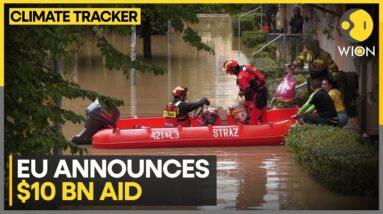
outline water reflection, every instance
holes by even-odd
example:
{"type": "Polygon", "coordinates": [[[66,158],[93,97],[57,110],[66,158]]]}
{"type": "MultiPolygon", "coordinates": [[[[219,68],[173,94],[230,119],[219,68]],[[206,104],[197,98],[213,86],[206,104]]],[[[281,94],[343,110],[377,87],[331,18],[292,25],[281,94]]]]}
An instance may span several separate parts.
{"type": "MultiPolygon", "coordinates": [[[[217,155],[217,206],[202,206],[197,209],[205,210],[238,209],[270,210],[323,209],[373,209],[377,207],[378,200],[365,197],[347,196],[331,192],[325,189],[309,177],[295,162],[284,146],[231,147],[197,148],[170,148],[148,149],[121,149],[117,150],[99,149],[94,149],[90,146],[87,146],[89,153],[95,155],[203,155],[217,155]]],[[[165,209],[178,209],[175,207],[165,207],[165,209]]],[[[147,207],[141,207],[137,209],[147,209],[147,207]]],[[[196,209],[194,206],[188,209],[196,209]]]]}
{"type": "MultiPolygon", "coordinates": [[[[66,63],[63,68],[67,71],[66,78],[76,82],[86,89],[93,90],[102,94],[124,100],[125,105],[119,108],[123,117],[131,115],[132,94],[136,95],[135,104],[137,116],[160,115],[169,97],[168,88],[173,88],[178,85],[184,85],[190,88],[189,100],[194,100],[204,96],[208,97],[213,105],[226,107],[236,102],[238,89],[235,83],[235,77],[226,75],[221,69],[224,62],[229,59],[237,58],[236,41],[231,30],[231,17],[221,15],[216,17],[206,16],[200,18],[199,24],[193,27],[202,35],[202,40],[213,47],[216,54],[212,56],[205,52],[199,52],[183,42],[181,37],[173,32],[171,52],[172,52],[171,65],[172,71],[170,75],[156,76],[150,73],[137,72],[137,76],[135,92],[131,90],[130,81],[120,71],[110,71],[104,67],[105,62],[96,46],[96,42],[91,38],[83,41],[78,55],[73,55],[73,60],[66,63]]],[[[310,178],[295,162],[284,146],[234,147],[220,148],[173,148],[151,149],[122,149],[116,150],[94,149],[90,146],[86,146],[90,155],[217,155],[217,206],[185,207],[105,207],[102,209],[193,209],[210,210],[233,209],[265,209],[269,210],[290,209],[370,209],[377,208],[377,200],[361,197],[346,196],[333,193],[325,189],[310,178]]],[[[166,36],[157,35],[152,37],[152,47],[153,59],[150,63],[167,68],[167,40],[166,36]]],[[[112,44],[124,53],[130,53],[130,37],[113,34],[108,37],[112,44]]],[[[63,107],[84,115],[85,109],[89,104],[89,100],[63,100],[63,107]]],[[[84,125],[66,124],[63,128],[64,134],[68,139],[80,131],[84,125]]],[[[142,40],[138,38],[137,43],[137,57],[142,59],[142,40]]],[[[239,53],[239,60],[241,64],[247,63],[248,59],[244,53],[239,53]]],[[[85,207],[85,209],[100,209],[100,207],[85,207]]],[[[245,46],[240,49],[246,51],[245,46]]]]}

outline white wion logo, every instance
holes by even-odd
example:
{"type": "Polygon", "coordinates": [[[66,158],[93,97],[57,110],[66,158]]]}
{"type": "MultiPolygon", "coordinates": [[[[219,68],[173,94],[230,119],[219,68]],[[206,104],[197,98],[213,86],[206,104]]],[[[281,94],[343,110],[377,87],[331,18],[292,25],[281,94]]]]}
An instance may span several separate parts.
{"type": "Polygon", "coordinates": [[[342,46],[344,47],[338,46],[338,50],[341,56],[345,55],[346,56],[359,56],[357,57],[366,56],[375,56],[375,46],[372,46],[372,48],[360,46],[355,46],[357,47],[351,46],[342,46]]]}

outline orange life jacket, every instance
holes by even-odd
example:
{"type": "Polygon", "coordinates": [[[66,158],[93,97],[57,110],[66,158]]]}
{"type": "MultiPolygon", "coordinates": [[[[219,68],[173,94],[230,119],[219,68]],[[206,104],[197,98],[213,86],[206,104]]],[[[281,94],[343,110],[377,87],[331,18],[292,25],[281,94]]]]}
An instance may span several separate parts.
{"type": "Polygon", "coordinates": [[[250,87],[253,94],[252,97],[252,101],[255,101],[256,105],[257,108],[260,109],[267,105],[267,89],[265,80],[265,76],[259,70],[254,68],[255,67],[248,65],[246,65],[241,67],[241,71],[239,72],[237,80],[237,84],[243,92],[246,88],[250,87]]]}

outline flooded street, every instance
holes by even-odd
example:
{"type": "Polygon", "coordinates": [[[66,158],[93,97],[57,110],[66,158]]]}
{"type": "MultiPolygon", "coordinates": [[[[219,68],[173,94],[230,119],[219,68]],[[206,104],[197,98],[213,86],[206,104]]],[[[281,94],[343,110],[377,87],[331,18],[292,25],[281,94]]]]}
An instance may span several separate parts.
{"type": "MultiPolygon", "coordinates": [[[[122,117],[162,115],[163,109],[169,100],[170,91],[178,85],[187,86],[189,90],[188,100],[197,100],[202,97],[207,97],[213,106],[226,108],[236,103],[238,90],[235,81],[235,76],[228,76],[221,69],[224,62],[229,59],[239,59],[240,64],[248,63],[247,57],[251,52],[242,46],[243,53],[237,53],[237,38],[233,36],[231,28],[231,17],[223,15],[216,16],[200,16],[200,24],[192,26],[202,36],[202,40],[216,51],[214,56],[204,52],[199,52],[182,41],[182,35],[176,35],[173,31],[171,49],[172,55],[170,67],[167,63],[167,35],[152,35],[152,48],[153,60],[145,62],[171,69],[171,73],[161,76],[137,71],[137,88],[131,88],[130,81],[119,71],[110,71],[105,67],[103,58],[96,46],[96,41],[90,38],[82,43],[80,51],[64,64],[65,78],[79,84],[82,88],[95,91],[101,94],[124,100],[125,105],[119,108],[122,117]],[[132,89],[135,94],[136,99],[132,99],[132,89]]],[[[217,206],[210,206],[194,207],[189,209],[213,210],[226,209],[296,210],[305,209],[377,209],[377,201],[366,197],[346,196],[328,191],[310,177],[298,166],[293,157],[284,146],[224,147],[194,148],[129,149],[95,149],[90,145],[86,147],[89,155],[216,155],[218,160],[217,167],[217,206]]],[[[113,34],[107,37],[113,45],[124,53],[130,53],[130,37],[113,34]]],[[[85,109],[91,102],[87,100],[63,100],[63,107],[85,116],[85,109]]],[[[66,124],[63,128],[64,135],[68,139],[82,130],[84,124],[66,124]]],[[[142,60],[142,40],[137,36],[137,58],[142,60]]],[[[169,207],[163,209],[178,209],[169,207]]]]}

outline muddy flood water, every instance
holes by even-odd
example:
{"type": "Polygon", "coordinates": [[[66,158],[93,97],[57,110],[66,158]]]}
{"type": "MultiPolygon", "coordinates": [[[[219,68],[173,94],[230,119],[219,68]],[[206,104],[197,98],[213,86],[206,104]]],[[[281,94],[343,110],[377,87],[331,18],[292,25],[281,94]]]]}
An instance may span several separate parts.
{"type": "MultiPolygon", "coordinates": [[[[79,52],[63,65],[66,79],[76,82],[83,88],[120,99],[125,101],[125,106],[119,107],[122,117],[162,115],[164,106],[169,100],[170,90],[179,85],[187,86],[189,90],[189,100],[196,100],[202,97],[208,97],[213,106],[226,108],[236,103],[238,90],[236,85],[234,76],[227,76],[221,69],[224,62],[230,58],[239,59],[239,63],[248,63],[248,57],[252,53],[243,46],[244,52],[237,53],[237,39],[231,31],[231,17],[224,15],[200,16],[200,23],[192,26],[199,32],[204,42],[214,48],[216,55],[210,55],[205,52],[199,52],[182,41],[182,36],[172,33],[170,73],[160,76],[156,76],[150,73],[143,73],[137,72],[136,87],[132,88],[130,82],[121,72],[108,70],[100,53],[96,46],[96,41],[91,38],[84,41],[79,52]]],[[[217,206],[185,207],[85,207],[84,209],[188,209],[210,210],[231,209],[282,210],[297,210],[306,209],[311,210],[354,209],[358,210],[371,209],[377,209],[378,200],[367,197],[348,196],[331,192],[323,187],[310,177],[295,161],[284,145],[274,146],[231,147],[187,148],[133,149],[95,149],[90,145],[86,146],[89,155],[217,155],[217,206]]],[[[152,49],[153,59],[148,62],[168,69],[167,49],[167,35],[153,35],[152,40],[152,49]]],[[[130,36],[112,34],[108,37],[114,46],[124,53],[130,53],[130,36]]],[[[63,107],[84,115],[86,107],[91,103],[87,100],[63,100],[63,107]]],[[[69,139],[83,128],[83,124],[66,124],[63,128],[64,136],[69,139]]],[[[137,35],[137,57],[142,59],[142,41],[137,35]]]]}

